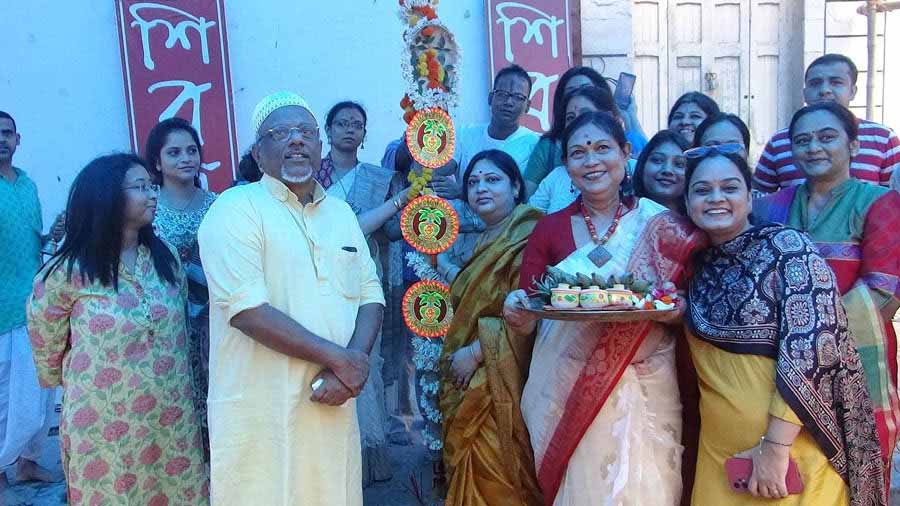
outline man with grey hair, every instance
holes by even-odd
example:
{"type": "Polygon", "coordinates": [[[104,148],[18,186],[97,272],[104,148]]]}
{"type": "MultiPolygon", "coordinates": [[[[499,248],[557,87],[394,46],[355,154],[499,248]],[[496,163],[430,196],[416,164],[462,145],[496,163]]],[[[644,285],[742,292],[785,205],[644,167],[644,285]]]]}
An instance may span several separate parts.
{"type": "Polygon", "coordinates": [[[360,392],[368,376],[368,354],[381,324],[384,299],[374,263],[353,211],[344,201],[327,196],[313,176],[322,152],[316,119],[301,96],[281,91],[265,98],[255,108],[252,119],[256,140],[251,152],[264,175],[260,181],[226,190],[209,210],[198,232],[202,260],[209,284],[211,303],[209,404],[212,504],[243,506],[250,504],[313,506],[362,506],[360,440],[354,399],[360,392]]]}

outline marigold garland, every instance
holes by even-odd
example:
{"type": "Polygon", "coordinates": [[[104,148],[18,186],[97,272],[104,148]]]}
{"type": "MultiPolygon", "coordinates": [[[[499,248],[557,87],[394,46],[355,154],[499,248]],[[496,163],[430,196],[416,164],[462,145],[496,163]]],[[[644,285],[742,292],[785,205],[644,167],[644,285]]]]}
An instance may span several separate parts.
{"type": "Polygon", "coordinates": [[[433,191],[427,187],[433,176],[433,168],[423,167],[421,176],[413,171],[410,171],[407,179],[411,184],[407,199],[410,201],[422,194],[432,195],[433,191]]]}
{"type": "Polygon", "coordinates": [[[459,70],[461,63],[461,52],[452,33],[440,20],[436,11],[438,0],[400,0],[399,17],[407,27],[404,31],[404,53],[401,63],[401,69],[408,80],[406,93],[401,102],[404,121],[408,124],[416,111],[437,107],[447,110],[458,104],[457,90],[459,81],[459,70]]]}

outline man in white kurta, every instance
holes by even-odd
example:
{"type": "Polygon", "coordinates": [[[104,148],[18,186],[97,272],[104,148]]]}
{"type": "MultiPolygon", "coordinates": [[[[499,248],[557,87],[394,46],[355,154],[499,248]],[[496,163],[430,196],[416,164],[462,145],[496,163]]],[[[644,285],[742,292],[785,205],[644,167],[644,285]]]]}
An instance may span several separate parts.
{"type": "Polygon", "coordinates": [[[201,256],[211,292],[209,420],[211,453],[212,505],[221,506],[271,505],[276,506],[362,506],[359,432],[354,402],[368,374],[367,355],[380,325],[384,301],[381,285],[355,214],[345,202],[327,195],[311,176],[322,149],[314,116],[299,96],[281,92],[262,101],[253,116],[257,138],[253,153],[264,175],[261,181],[226,190],[209,210],[199,230],[201,256]]]}

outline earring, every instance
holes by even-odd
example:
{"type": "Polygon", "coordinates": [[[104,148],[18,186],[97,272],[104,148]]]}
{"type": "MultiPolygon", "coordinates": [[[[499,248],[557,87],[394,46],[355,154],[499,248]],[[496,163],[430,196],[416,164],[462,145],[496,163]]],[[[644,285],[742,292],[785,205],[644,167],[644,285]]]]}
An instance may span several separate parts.
{"type": "Polygon", "coordinates": [[[570,193],[573,194],[574,194],[576,190],[574,186],[574,183],[570,183],[570,193]]]}

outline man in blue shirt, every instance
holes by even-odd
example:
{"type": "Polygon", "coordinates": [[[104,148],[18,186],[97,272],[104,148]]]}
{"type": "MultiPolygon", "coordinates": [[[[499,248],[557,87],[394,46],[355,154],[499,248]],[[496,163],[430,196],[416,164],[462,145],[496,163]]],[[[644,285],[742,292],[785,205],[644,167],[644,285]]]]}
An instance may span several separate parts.
{"type": "MultiPolygon", "coordinates": [[[[0,110],[0,469],[16,463],[16,476],[19,481],[58,481],[60,477],[39,466],[36,462],[52,421],[55,397],[53,389],[44,389],[39,386],[26,327],[25,304],[31,292],[33,278],[41,266],[41,249],[51,237],[42,235],[41,209],[35,184],[22,170],[12,165],[12,159],[21,139],[14,119],[7,113],[0,110]]],[[[54,226],[53,236],[58,241],[64,233],[61,216],[54,226]]],[[[9,485],[4,473],[0,473],[0,495],[9,485]]]]}

